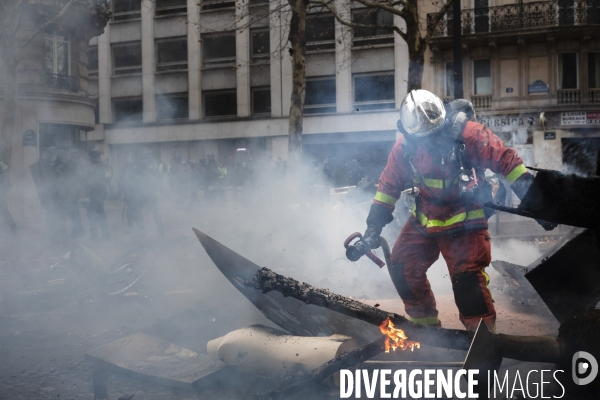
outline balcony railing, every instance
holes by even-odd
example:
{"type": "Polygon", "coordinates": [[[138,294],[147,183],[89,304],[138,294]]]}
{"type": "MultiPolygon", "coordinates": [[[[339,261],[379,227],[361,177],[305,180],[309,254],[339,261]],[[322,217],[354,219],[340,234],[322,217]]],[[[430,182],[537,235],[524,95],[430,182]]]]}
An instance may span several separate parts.
{"type": "Polygon", "coordinates": [[[580,89],[558,89],[557,92],[557,103],[561,105],[580,104],[580,89]]]}
{"type": "Polygon", "coordinates": [[[492,96],[491,94],[489,95],[472,95],[471,98],[471,102],[472,102],[475,109],[490,109],[492,104],[492,96]]]}
{"type": "Polygon", "coordinates": [[[54,74],[46,73],[45,78],[45,83],[46,87],[58,89],[62,89],[67,90],[73,92],[77,92],[79,88],[79,78],[63,75],[58,75],[54,74]]]}
{"type": "MultiPolygon", "coordinates": [[[[600,25],[600,0],[551,0],[549,1],[541,1],[519,4],[513,4],[491,7],[485,7],[474,9],[466,9],[461,12],[461,20],[462,34],[466,35],[482,33],[499,32],[557,26],[590,25],[600,25]]],[[[441,21],[436,28],[434,36],[453,36],[453,30],[452,16],[450,13],[447,18],[441,21]]],[[[436,13],[427,15],[428,24],[432,21],[436,13]]]]}
{"type": "Polygon", "coordinates": [[[600,104],[600,89],[589,89],[589,102],[592,104],[600,104]]]}

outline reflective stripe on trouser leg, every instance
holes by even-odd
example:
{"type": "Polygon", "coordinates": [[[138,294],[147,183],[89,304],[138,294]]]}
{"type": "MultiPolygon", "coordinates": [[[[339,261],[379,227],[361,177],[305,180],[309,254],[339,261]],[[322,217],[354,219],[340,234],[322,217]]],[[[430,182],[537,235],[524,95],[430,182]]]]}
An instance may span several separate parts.
{"type": "Polygon", "coordinates": [[[419,324],[426,325],[437,325],[441,322],[437,316],[433,317],[414,318],[408,315],[407,314],[407,319],[412,322],[419,324]]]}

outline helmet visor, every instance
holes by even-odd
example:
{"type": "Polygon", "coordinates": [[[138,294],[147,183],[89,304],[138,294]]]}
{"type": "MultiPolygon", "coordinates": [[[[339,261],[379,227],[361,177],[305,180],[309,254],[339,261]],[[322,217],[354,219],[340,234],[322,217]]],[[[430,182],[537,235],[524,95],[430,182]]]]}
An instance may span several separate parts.
{"type": "Polygon", "coordinates": [[[404,129],[411,135],[417,137],[427,136],[437,131],[444,125],[445,109],[442,102],[433,94],[429,92],[420,90],[418,91],[411,91],[405,98],[401,106],[400,116],[404,129]],[[425,96],[422,92],[426,92],[425,96]]]}

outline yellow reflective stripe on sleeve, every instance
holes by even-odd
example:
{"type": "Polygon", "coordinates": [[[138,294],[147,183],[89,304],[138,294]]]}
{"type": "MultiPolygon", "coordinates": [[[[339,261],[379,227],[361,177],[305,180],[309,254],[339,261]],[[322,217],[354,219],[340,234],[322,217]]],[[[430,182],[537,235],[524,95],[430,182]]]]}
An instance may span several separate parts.
{"type": "MultiPolygon", "coordinates": [[[[443,189],[443,181],[440,179],[422,178],[425,185],[431,188],[439,189],[443,189]]],[[[450,180],[446,180],[445,185],[446,188],[449,188],[454,185],[458,183],[458,177],[453,180],[455,181],[450,180]]],[[[417,185],[420,181],[415,179],[414,181],[417,185]]]]}
{"type": "Polygon", "coordinates": [[[435,325],[439,323],[440,322],[438,317],[432,317],[414,318],[410,316],[407,315],[407,319],[412,322],[415,323],[425,325],[435,325]]]}
{"type": "Polygon", "coordinates": [[[373,199],[386,204],[395,205],[395,203],[399,200],[397,199],[384,193],[382,193],[378,191],[373,199]]]}
{"type": "MultiPolygon", "coordinates": [[[[431,220],[427,218],[424,214],[420,213],[418,219],[421,224],[426,228],[439,227],[447,227],[452,225],[458,223],[468,220],[483,218],[485,218],[485,213],[483,209],[475,209],[477,210],[472,210],[467,213],[463,212],[453,216],[449,219],[444,221],[440,220],[431,220]]],[[[416,218],[416,212],[415,207],[413,207],[412,213],[416,218]]]]}
{"type": "Polygon", "coordinates": [[[508,183],[512,185],[516,180],[524,174],[528,172],[527,171],[526,167],[522,164],[521,164],[516,167],[508,174],[505,177],[508,182],[508,183]]]}

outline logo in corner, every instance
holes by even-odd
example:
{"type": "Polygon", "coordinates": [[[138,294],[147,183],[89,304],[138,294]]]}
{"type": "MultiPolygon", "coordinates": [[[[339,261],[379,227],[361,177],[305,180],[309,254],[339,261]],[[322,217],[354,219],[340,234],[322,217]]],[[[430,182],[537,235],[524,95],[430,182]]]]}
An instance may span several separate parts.
{"type": "Polygon", "coordinates": [[[572,377],[575,384],[580,385],[586,385],[592,382],[598,376],[598,363],[594,356],[587,352],[583,351],[578,351],[573,355],[572,362],[572,377]]]}

